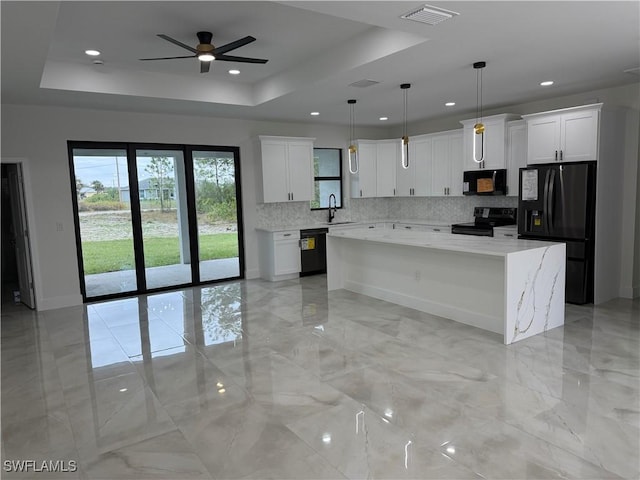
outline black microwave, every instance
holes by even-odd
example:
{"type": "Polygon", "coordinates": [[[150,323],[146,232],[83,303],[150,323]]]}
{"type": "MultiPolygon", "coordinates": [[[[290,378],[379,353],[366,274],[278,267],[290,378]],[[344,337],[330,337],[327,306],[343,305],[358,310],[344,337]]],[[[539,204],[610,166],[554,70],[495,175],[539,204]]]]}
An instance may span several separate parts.
{"type": "Polygon", "coordinates": [[[507,195],[507,173],[506,169],[488,170],[470,171],[463,172],[463,195],[507,195]]]}

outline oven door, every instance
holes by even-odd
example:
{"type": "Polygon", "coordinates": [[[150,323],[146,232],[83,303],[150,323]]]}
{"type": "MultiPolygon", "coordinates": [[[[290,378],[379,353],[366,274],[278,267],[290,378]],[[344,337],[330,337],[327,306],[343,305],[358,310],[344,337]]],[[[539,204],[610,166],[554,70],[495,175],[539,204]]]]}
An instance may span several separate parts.
{"type": "Polygon", "coordinates": [[[493,237],[493,227],[489,226],[480,226],[476,225],[472,226],[468,225],[452,225],[451,232],[453,234],[459,234],[481,236],[486,236],[493,237]]]}

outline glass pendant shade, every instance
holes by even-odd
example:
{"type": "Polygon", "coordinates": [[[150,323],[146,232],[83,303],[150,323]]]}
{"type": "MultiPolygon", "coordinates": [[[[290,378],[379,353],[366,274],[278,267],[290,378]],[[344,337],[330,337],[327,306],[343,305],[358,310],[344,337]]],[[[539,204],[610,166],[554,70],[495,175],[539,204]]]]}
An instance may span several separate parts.
{"type": "Polygon", "coordinates": [[[401,165],[403,169],[409,169],[409,138],[407,134],[407,117],[408,95],[408,90],[411,86],[411,84],[405,83],[400,86],[403,91],[403,107],[404,111],[403,120],[403,134],[401,138],[401,165]]]}
{"type": "Polygon", "coordinates": [[[354,106],[357,100],[351,99],[347,101],[350,106],[350,128],[348,154],[348,161],[349,171],[352,175],[358,173],[359,169],[358,157],[357,148],[355,144],[354,136],[355,128],[355,119],[354,106]]]}
{"type": "Polygon", "coordinates": [[[477,98],[476,123],[473,128],[473,160],[477,163],[481,163],[484,161],[485,141],[485,127],[482,121],[482,69],[486,66],[486,62],[483,61],[472,64],[477,73],[477,83],[476,87],[477,98]]]}

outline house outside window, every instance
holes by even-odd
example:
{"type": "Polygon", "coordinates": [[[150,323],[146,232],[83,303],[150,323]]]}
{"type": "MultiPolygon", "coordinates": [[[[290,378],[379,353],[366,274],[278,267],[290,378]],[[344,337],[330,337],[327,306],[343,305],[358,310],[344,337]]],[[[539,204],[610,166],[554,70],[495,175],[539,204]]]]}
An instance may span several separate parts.
{"type": "Polygon", "coordinates": [[[342,153],[341,149],[335,148],[314,148],[314,197],[311,203],[311,210],[325,209],[329,209],[329,198],[331,194],[335,195],[337,208],[342,208],[342,153]]]}

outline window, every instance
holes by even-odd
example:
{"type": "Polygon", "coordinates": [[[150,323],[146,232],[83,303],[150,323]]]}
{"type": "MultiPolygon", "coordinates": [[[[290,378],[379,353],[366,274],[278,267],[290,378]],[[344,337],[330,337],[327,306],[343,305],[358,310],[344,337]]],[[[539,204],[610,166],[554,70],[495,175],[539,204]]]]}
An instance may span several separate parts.
{"type": "Polygon", "coordinates": [[[314,148],[314,197],[311,203],[311,209],[329,209],[329,198],[331,194],[335,195],[337,208],[342,208],[342,164],[341,149],[333,148],[314,148]]]}

